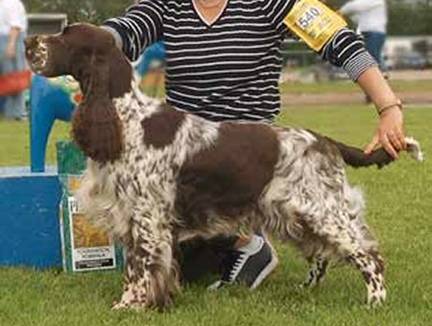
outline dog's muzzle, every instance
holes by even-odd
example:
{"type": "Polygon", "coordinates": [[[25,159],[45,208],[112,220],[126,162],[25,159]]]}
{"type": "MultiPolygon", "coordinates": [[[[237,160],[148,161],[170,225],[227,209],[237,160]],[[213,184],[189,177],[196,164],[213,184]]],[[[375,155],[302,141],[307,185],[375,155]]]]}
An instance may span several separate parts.
{"type": "Polygon", "coordinates": [[[45,37],[41,36],[33,36],[25,38],[25,49],[26,57],[30,66],[33,71],[37,73],[42,74],[48,65],[49,54],[47,42],[45,37]]]}

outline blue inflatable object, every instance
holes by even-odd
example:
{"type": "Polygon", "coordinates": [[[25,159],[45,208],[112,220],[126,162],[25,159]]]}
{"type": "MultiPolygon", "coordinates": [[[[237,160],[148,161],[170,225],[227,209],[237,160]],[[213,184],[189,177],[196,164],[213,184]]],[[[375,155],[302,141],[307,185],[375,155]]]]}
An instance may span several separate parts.
{"type": "Polygon", "coordinates": [[[61,197],[61,186],[57,174],[53,172],[41,174],[34,174],[26,169],[11,169],[1,168],[0,174],[0,266],[27,266],[41,268],[61,267],[62,263],[61,252],[61,239],[60,239],[58,210],[61,197]]]}
{"type": "Polygon", "coordinates": [[[136,68],[137,72],[141,75],[139,76],[144,76],[149,70],[152,62],[157,61],[161,62],[165,62],[166,52],[165,45],[161,42],[157,42],[145,50],[141,59],[139,63],[136,68]]]}
{"type": "Polygon", "coordinates": [[[45,157],[48,138],[55,120],[70,121],[75,105],[72,101],[70,94],[62,87],[52,83],[46,78],[41,76],[36,75],[33,77],[30,95],[30,126],[31,172],[45,172],[45,157]]]}

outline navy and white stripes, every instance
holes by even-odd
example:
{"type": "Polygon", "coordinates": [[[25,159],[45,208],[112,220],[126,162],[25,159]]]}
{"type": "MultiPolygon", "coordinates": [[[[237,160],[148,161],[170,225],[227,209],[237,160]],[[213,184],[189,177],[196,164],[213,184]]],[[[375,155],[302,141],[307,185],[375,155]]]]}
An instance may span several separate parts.
{"type": "MultiPolygon", "coordinates": [[[[280,111],[280,97],[278,87],[282,58],[280,50],[281,44],[288,31],[283,21],[296,0],[229,0],[223,12],[215,22],[209,26],[197,12],[192,0],[144,0],[128,9],[125,16],[108,20],[105,24],[116,36],[126,55],[132,60],[136,60],[145,48],[156,41],[163,41],[166,46],[166,79],[167,101],[177,109],[190,112],[214,121],[228,120],[271,121],[280,111]]],[[[344,29],[323,50],[322,57],[348,70],[351,77],[355,80],[362,71],[374,63],[365,53],[364,45],[353,32],[344,29]]]]}
{"type": "Polygon", "coordinates": [[[327,45],[322,52],[322,57],[336,66],[343,67],[352,80],[357,80],[361,74],[369,67],[377,65],[376,62],[370,54],[365,50],[365,46],[362,37],[351,30],[344,28],[336,34],[333,38],[327,45]]]}

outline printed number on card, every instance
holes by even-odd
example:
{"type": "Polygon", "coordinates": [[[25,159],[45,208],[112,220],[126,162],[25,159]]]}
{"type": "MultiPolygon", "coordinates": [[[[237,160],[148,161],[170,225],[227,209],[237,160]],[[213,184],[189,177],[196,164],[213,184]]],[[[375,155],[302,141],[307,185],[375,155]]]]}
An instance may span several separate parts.
{"type": "Polygon", "coordinates": [[[291,10],[289,14],[285,17],[284,22],[290,30],[291,30],[314,50],[319,51],[331,38],[334,34],[347,25],[344,19],[339,15],[326,6],[318,0],[299,0],[291,10]]]}

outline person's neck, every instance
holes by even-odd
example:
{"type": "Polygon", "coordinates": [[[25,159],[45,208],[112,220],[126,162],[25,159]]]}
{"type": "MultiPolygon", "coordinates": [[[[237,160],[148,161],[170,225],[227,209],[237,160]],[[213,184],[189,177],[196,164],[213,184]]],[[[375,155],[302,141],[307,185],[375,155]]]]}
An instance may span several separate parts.
{"type": "Polygon", "coordinates": [[[202,8],[207,9],[213,9],[221,6],[226,0],[196,0],[196,1],[202,8]]]}
{"type": "Polygon", "coordinates": [[[214,23],[222,13],[224,9],[228,2],[228,0],[192,0],[194,3],[194,5],[199,14],[206,23],[206,24],[210,25],[214,23]]]}

